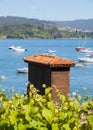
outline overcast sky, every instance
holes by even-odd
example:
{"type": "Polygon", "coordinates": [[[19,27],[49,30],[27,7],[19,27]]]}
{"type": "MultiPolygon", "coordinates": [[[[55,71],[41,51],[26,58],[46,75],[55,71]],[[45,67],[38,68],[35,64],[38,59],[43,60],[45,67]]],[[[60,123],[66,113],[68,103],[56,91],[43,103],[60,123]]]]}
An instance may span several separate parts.
{"type": "Polygon", "coordinates": [[[93,17],[93,0],[0,0],[0,16],[17,16],[29,18],[34,18],[42,20],[52,20],[61,21],[83,19],[92,19],[93,17]]]}

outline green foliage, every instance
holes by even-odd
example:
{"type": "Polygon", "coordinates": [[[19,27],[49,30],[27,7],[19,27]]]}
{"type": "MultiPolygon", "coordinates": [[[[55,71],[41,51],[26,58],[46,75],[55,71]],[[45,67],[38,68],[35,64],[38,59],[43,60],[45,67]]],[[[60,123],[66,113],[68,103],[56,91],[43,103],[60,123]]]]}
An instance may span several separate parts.
{"type": "MultiPolygon", "coordinates": [[[[77,38],[82,37],[80,38],[85,38],[85,33],[87,33],[86,34],[86,38],[93,38],[93,31],[88,31],[86,32],[86,28],[86,27],[85,25],[85,30],[84,32],[84,27],[82,31],[82,27],[81,25],[80,27],[80,24],[76,24],[80,21],[77,21],[75,26],[79,25],[79,27],[78,28],[74,27],[72,28],[73,23],[71,26],[71,27],[67,25],[66,26],[61,24],[60,21],[58,22],[38,20],[36,19],[30,19],[18,17],[0,17],[0,38],[17,38],[21,39],[30,38],[43,38],[41,39],[48,38],[46,39],[52,38],[56,39],[57,38],[77,38]],[[81,30],[79,29],[77,29],[80,28],[81,28],[81,30]]],[[[87,26],[87,28],[88,27],[90,26],[87,26]]],[[[93,26],[92,27],[93,29],[93,26]]],[[[88,30],[88,28],[87,29],[88,30]]]]}
{"type": "Polygon", "coordinates": [[[58,102],[54,102],[52,99],[52,96],[51,91],[52,91],[51,87],[47,88],[45,88],[45,94],[43,95],[38,94],[38,91],[32,86],[34,85],[30,85],[29,91],[29,95],[30,96],[22,94],[21,96],[19,93],[12,94],[14,95],[9,99],[6,95],[6,93],[1,91],[0,94],[0,130],[93,130],[93,102],[91,98],[90,98],[87,102],[85,98],[82,103],[78,102],[83,98],[81,96],[74,92],[74,96],[72,98],[70,95],[66,96],[62,95],[58,90],[56,91],[58,98],[58,102]]]}

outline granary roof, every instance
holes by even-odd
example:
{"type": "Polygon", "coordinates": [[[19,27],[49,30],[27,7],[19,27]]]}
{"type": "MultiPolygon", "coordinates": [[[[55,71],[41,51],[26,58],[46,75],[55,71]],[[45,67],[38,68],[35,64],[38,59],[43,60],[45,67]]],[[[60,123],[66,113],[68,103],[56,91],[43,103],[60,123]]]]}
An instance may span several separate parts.
{"type": "Polygon", "coordinates": [[[52,68],[53,67],[71,67],[75,66],[76,62],[71,60],[69,60],[65,58],[61,58],[57,56],[52,56],[41,54],[39,54],[37,55],[24,57],[24,61],[30,63],[34,63],[39,64],[46,65],[52,68]]]}

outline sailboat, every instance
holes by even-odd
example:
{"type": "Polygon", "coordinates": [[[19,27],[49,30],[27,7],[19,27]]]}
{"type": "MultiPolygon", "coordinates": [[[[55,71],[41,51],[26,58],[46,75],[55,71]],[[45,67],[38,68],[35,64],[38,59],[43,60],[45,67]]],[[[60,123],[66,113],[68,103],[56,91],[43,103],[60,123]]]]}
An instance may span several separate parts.
{"type": "Polygon", "coordinates": [[[79,46],[75,48],[77,50],[75,51],[80,51],[85,50],[85,48],[80,46],[79,46]]]}
{"type": "MultiPolygon", "coordinates": [[[[79,42],[79,46],[75,48],[77,50],[75,51],[80,51],[85,50],[85,48],[82,43],[82,46],[80,46],[80,40],[79,42]]],[[[79,37],[79,39],[80,39],[80,38],[79,37]]]]}
{"type": "MultiPolygon", "coordinates": [[[[91,48],[83,47],[84,48],[79,50],[80,52],[90,54],[88,53],[93,53],[93,50],[91,48]]],[[[86,44],[86,38],[85,36],[84,45],[85,47],[86,44]]]]}
{"type": "Polygon", "coordinates": [[[79,40],[79,46],[75,48],[77,50],[75,51],[79,51],[82,52],[88,48],[85,47],[86,43],[86,35],[85,33],[85,38],[83,43],[80,45],[80,37],[79,40]]]}

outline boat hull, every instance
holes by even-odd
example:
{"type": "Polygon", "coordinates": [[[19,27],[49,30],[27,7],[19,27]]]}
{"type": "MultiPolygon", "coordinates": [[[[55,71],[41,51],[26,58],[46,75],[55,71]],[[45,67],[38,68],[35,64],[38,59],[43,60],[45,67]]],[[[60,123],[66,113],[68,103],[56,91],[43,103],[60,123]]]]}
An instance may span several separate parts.
{"type": "Polygon", "coordinates": [[[86,50],[84,49],[86,48],[80,47],[76,47],[76,49],[75,47],[76,51],[86,50]]]}
{"type": "Polygon", "coordinates": [[[20,73],[28,73],[28,68],[24,67],[22,68],[17,68],[17,72],[20,73]]]}
{"type": "Polygon", "coordinates": [[[78,60],[81,62],[93,63],[93,58],[82,57],[78,57],[78,60]]]}

